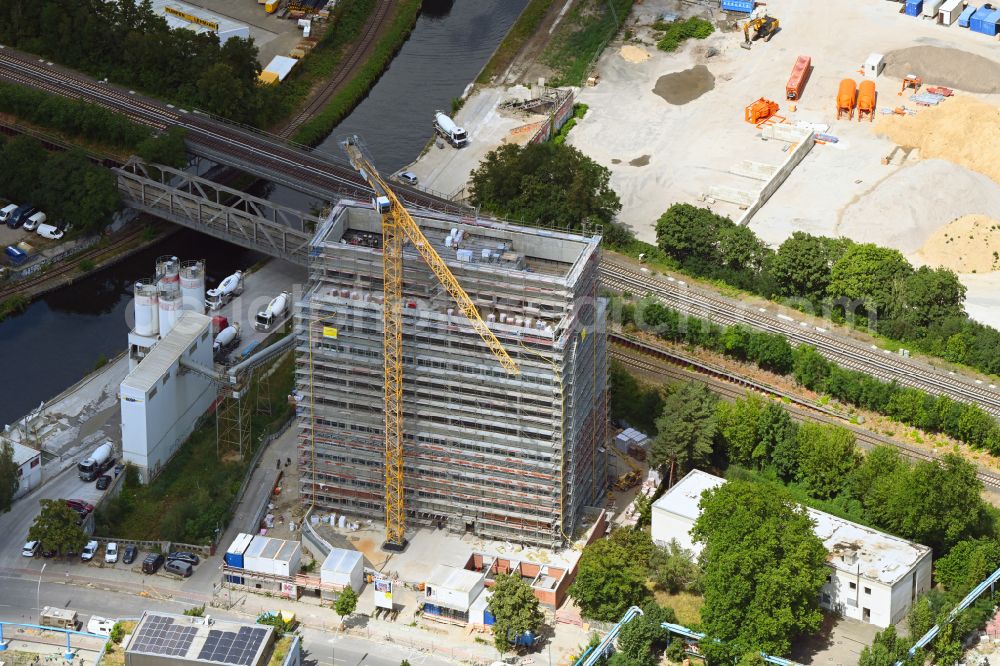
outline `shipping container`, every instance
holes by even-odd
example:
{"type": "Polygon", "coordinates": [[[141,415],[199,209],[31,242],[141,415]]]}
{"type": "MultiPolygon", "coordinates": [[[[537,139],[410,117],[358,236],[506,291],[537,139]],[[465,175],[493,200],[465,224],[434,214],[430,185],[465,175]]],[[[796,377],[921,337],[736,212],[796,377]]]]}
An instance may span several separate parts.
{"type": "Polygon", "coordinates": [[[970,27],[971,16],[977,11],[977,7],[970,5],[963,10],[959,16],[958,21],[959,27],[968,28],[970,27]]]}
{"type": "Polygon", "coordinates": [[[884,67],[884,55],[877,53],[871,53],[864,63],[863,69],[865,77],[873,80],[878,77],[884,67]]]}
{"type": "Polygon", "coordinates": [[[793,66],[790,77],[786,85],[786,98],[790,100],[795,100],[800,99],[803,87],[811,71],[811,57],[799,55],[793,66]]]}
{"type": "Polygon", "coordinates": [[[996,35],[996,26],[995,21],[990,20],[995,11],[990,5],[984,5],[975,12],[971,17],[969,26],[972,31],[983,34],[996,35]]]}
{"type": "Polygon", "coordinates": [[[720,4],[720,8],[724,11],[745,13],[749,14],[753,12],[755,5],[755,0],[721,0],[720,4]]]}
{"type": "Polygon", "coordinates": [[[997,36],[1000,22],[1000,10],[995,9],[983,20],[982,33],[992,36],[997,36]]]}
{"type": "Polygon", "coordinates": [[[909,16],[919,16],[922,12],[924,3],[923,0],[907,0],[905,6],[905,14],[909,16]]]}
{"type": "Polygon", "coordinates": [[[965,0],[947,0],[941,5],[938,16],[938,21],[943,25],[952,25],[958,18],[965,7],[965,0]]]}
{"type": "Polygon", "coordinates": [[[925,0],[922,13],[924,18],[932,18],[937,17],[941,6],[944,4],[945,0],[925,0]]]}

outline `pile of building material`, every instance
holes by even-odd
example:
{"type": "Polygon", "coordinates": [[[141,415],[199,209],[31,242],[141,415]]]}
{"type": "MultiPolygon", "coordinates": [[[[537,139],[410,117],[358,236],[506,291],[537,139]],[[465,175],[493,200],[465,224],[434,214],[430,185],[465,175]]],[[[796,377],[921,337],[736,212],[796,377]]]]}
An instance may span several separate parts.
{"type": "Polygon", "coordinates": [[[618,434],[615,439],[615,444],[619,451],[626,453],[637,450],[645,452],[651,439],[645,434],[635,429],[630,427],[618,434]]]}

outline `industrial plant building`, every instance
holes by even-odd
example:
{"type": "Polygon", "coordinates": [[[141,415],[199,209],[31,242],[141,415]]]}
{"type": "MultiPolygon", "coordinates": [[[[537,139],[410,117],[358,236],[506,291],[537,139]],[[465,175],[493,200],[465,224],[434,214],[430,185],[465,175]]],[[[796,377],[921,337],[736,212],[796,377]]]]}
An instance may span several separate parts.
{"type": "Polygon", "coordinates": [[[175,0],[152,0],[152,7],[154,12],[165,19],[170,29],[187,29],[200,34],[211,33],[216,35],[222,45],[231,38],[249,39],[251,35],[249,26],[245,24],[198,7],[175,0]]]}
{"type": "MultiPolygon", "coordinates": [[[[606,304],[598,295],[599,237],[588,237],[421,211],[413,217],[479,310],[485,322],[520,368],[520,375],[510,375],[501,366],[412,246],[405,247],[403,308],[405,504],[408,525],[428,525],[531,545],[557,547],[568,542],[586,507],[599,503],[606,489],[606,418],[607,364],[604,325],[606,304]]],[[[381,218],[373,209],[347,201],[337,206],[312,240],[309,288],[296,308],[301,490],[303,499],[335,513],[384,518],[384,460],[381,218]]]]}
{"type": "MultiPolygon", "coordinates": [[[[827,562],[830,571],[821,592],[820,605],[846,617],[884,628],[903,619],[914,600],[931,587],[932,562],[931,549],[808,507],[806,512],[815,524],[814,533],[822,540],[828,552],[827,562]]],[[[726,480],[694,469],[652,504],[652,536],[654,541],[662,545],[674,540],[696,555],[702,551],[702,544],[691,540],[690,530],[700,514],[700,500],[704,492],[721,486],[726,480]]]]}

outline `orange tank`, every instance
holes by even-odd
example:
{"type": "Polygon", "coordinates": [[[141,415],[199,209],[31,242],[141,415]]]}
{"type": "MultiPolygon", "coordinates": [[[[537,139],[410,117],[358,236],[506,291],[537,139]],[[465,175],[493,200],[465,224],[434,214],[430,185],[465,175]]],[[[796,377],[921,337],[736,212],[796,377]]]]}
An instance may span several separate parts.
{"type": "Polygon", "coordinates": [[[840,82],[837,98],[837,118],[840,119],[842,114],[846,113],[849,118],[853,118],[853,112],[856,99],[857,85],[855,81],[851,79],[845,79],[840,82]]]}
{"type": "Polygon", "coordinates": [[[873,121],[876,105],[876,87],[874,81],[866,80],[860,84],[858,93],[857,104],[859,123],[862,119],[863,115],[867,114],[869,121],[873,121]]]}

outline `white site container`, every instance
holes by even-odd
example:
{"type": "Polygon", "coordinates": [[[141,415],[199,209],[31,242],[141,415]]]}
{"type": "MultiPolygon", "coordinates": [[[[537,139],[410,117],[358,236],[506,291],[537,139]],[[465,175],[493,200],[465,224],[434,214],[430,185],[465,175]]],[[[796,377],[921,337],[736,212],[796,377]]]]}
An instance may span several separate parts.
{"type": "Polygon", "coordinates": [[[924,18],[933,18],[937,16],[942,5],[944,4],[945,0],[924,0],[923,9],[922,14],[924,18]]]}
{"type": "Polygon", "coordinates": [[[945,0],[940,7],[938,15],[938,21],[943,25],[949,26],[956,22],[959,16],[965,8],[966,4],[966,0],[945,0]]]}

